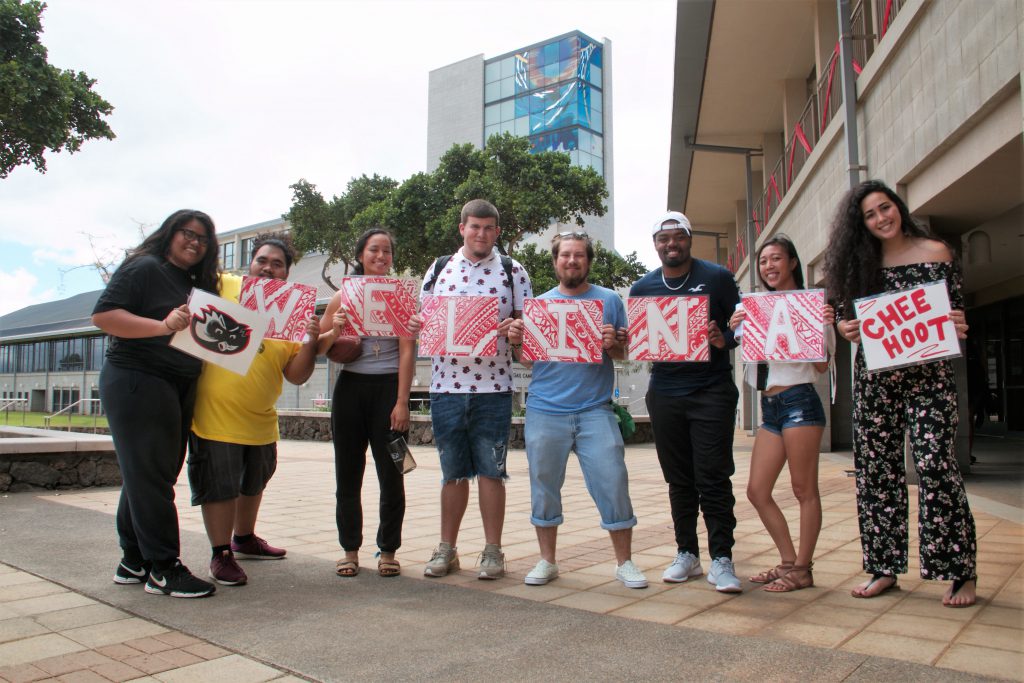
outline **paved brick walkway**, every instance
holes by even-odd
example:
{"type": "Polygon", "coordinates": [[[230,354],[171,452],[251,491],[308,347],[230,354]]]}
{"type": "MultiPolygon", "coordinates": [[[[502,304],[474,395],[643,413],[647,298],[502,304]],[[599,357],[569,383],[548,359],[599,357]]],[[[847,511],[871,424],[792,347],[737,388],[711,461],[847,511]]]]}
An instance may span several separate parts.
{"type": "MultiPolygon", "coordinates": [[[[702,578],[678,585],[662,584],[660,575],[675,553],[665,486],[651,445],[628,449],[631,492],[639,523],[634,532],[634,559],[652,582],[647,590],[626,589],[613,579],[614,563],[610,545],[574,460],[570,464],[563,495],[566,521],[559,531],[559,578],[546,586],[524,586],[522,579],[539,557],[535,537],[529,521],[529,487],[524,453],[514,450],[509,459],[508,503],[504,541],[509,577],[498,581],[478,581],[472,568],[484,541],[474,490],[459,541],[463,570],[442,579],[423,579],[422,568],[437,540],[440,470],[433,450],[413,449],[420,467],[407,477],[408,506],[401,559],[405,576],[593,612],[734,635],[744,635],[911,661],[957,671],[1013,680],[1024,680],[1024,532],[1019,509],[975,499],[979,541],[980,604],[970,609],[948,609],[939,604],[946,585],[919,580],[915,536],[911,538],[911,573],[900,579],[901,590],[868,601],[850,598],[849,590],[863,578],[849,458],[823,455],[820,478],[824,525],[815,559],[815,588],[786,594],[769,594],[746,582],[741,595],[720,595],[702,578]]],[[[0,679],[9,681],[196,680],[244,681],[287,680],[285,672],[124,613],[26,573],[0,567],[0,679]]],[[[325,572],[333,572],[333,561],[341,555],[334,525],[333,456],[328,443],[282,442],[278,471],[265,496],[258,533],[293,553],[323,558],[325,572]]],[[[752,439],[739,433],[736,444],[737,541],[734,554],[739,576],[744,577],[777,563],[771,541],[744,495],[752,439]]],[[[374,569],[377,486],[371,465],[364,486],[365,544],[362,560],[364,574],[374,569]]],[[[62,494],[58,502],[114,514],[118,492],[107,489],[62,494]]],[[[178,495],[183,530],[204,531],[198,510],[188,506],[187,480],[182,475],[178,495]]],[[[791,523],[796,521],[796,503],[783,473],[776,497],[791,523]]],[[[185,562],[198,570],[206,557],[186,557],[185,562]]]]}

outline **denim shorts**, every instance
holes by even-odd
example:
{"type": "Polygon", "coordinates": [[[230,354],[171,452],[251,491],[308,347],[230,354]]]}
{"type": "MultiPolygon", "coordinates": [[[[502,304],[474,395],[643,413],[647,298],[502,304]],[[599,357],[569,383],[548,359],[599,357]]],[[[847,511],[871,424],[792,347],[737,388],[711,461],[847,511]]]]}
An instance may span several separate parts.
{"type": "Polygon", "coordinates": [[[795,427],[814,426],[824,426],[826,422],[823,406],[813,384],[799,384],[791,387],[777,394],[769,396],[762,394],[761,405],[763,420],[761,427],[775,434],[781,434],[784,429],[795,427]]]}
{"type": "Polygon", "coordinates": [[[538,527],[553,527],[563,523],[561,489],[565,478],[567,462],[571,451],[576,451],[586,486],[600,513],[602,528],[613,531],[631,528],[637,524],[629,496],[627,471],[624,460],[624,444],[611,404],[604,404],[579,413],[558,415],[531,409],[527,410],[524,430],[531,485],[531,523],[538,527]]]}
{"type": "Polygon", "coordinates": [[[430,393],[433,436],[439,453],[443,483],[474,478],[478,476],[503,480],[507,478],[506,465],[511,420],[512,392],[499,393],[430,393]]]}
{"type": "Polygon", "coordinates": [[[277,444],[253,445],[237,444],[204,439],[191,432],[189,439],[188,476],[192,493],[191,504],[195,505],[235,499],[240,495],[253,496],[261,494],[276,470],[277,462],[277,444]]]}

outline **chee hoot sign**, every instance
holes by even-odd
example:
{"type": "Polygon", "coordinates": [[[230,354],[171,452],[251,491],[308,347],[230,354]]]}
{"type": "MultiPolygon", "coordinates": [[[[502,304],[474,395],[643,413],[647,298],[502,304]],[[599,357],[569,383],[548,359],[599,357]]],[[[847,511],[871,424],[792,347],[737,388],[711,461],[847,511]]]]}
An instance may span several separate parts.
{"type": "Polygon", "coordinates": [[[951,308],[946,284],[944,280],[915,288],[857,300],[855,304],[857,317],[860,321],[861,340],[866,366],[870,372],[930,362],[960,355],[960,348],[954,325],[949,315],[951,308]]]}

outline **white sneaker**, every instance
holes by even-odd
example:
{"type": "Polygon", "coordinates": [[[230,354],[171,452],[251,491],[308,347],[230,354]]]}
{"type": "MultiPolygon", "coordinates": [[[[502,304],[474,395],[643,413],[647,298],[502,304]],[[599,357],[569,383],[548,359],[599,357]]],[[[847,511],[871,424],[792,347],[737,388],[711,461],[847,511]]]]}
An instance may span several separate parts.
{"type": "Polygon", "coordinates": [[[699,558],[688,552],[680,551],[671,565],[663,572],[662,581],[670,583],[679,583],[686,582],[689,578],[700,576],[703,572],[699,558]]]}
{"type": "Polygon", "coordinates": [[[558,565],[551,563],[542,558],[526,576],[523,582],[527,585],[545,585],[550,581],[558,577],[558,565]]]}
{"type": "Polygon", "coordinates": [[[632,560],[626,560],[623,564],[618,566],[615,573],[615,578],[624,584],[627,588],[645,588],[649,585],[645,576],[639,568],[634,564],[632,560]]]}
{"type": "Polygon", "coordinates": [[[740,579],[736,576],[733,564],[731,559],[725,557],[721,557],[713,560],[710,571],[708,572],[707,581],[713,585],[718,592],[729,593],[738,593],[742,592],[742,587],[740,579]]]}

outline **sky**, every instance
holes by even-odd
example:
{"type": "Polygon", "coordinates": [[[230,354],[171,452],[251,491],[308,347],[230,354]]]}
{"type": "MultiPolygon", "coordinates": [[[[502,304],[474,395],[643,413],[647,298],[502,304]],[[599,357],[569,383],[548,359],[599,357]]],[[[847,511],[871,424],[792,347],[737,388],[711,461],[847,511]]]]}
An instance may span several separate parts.
{"type": "Polygon", "coordinates": [[[88,141],[77,154],[48,154],[45,175],[23,165],[0,182],[0,314],[102,287],[93,256],[122,253],[179,207],[209,212],[221,232],[280,217],[291,205],[290,185],[305,177],[327,197],[343,193],[350,178],[377,173],[401,180],[426,169],[428,71],[477,54],[488,58],[577,29],[598,40],[612,40],[615,220],[616,248],[623,254],[634,251],[650,267],[657,263],[647,226],[666,206],[676,0],[319,0],[47,0],[42,38],[53,66],[83,71],[98,82],[93,89],[115,107],[107,120],[118,138],[88,141]]]}

